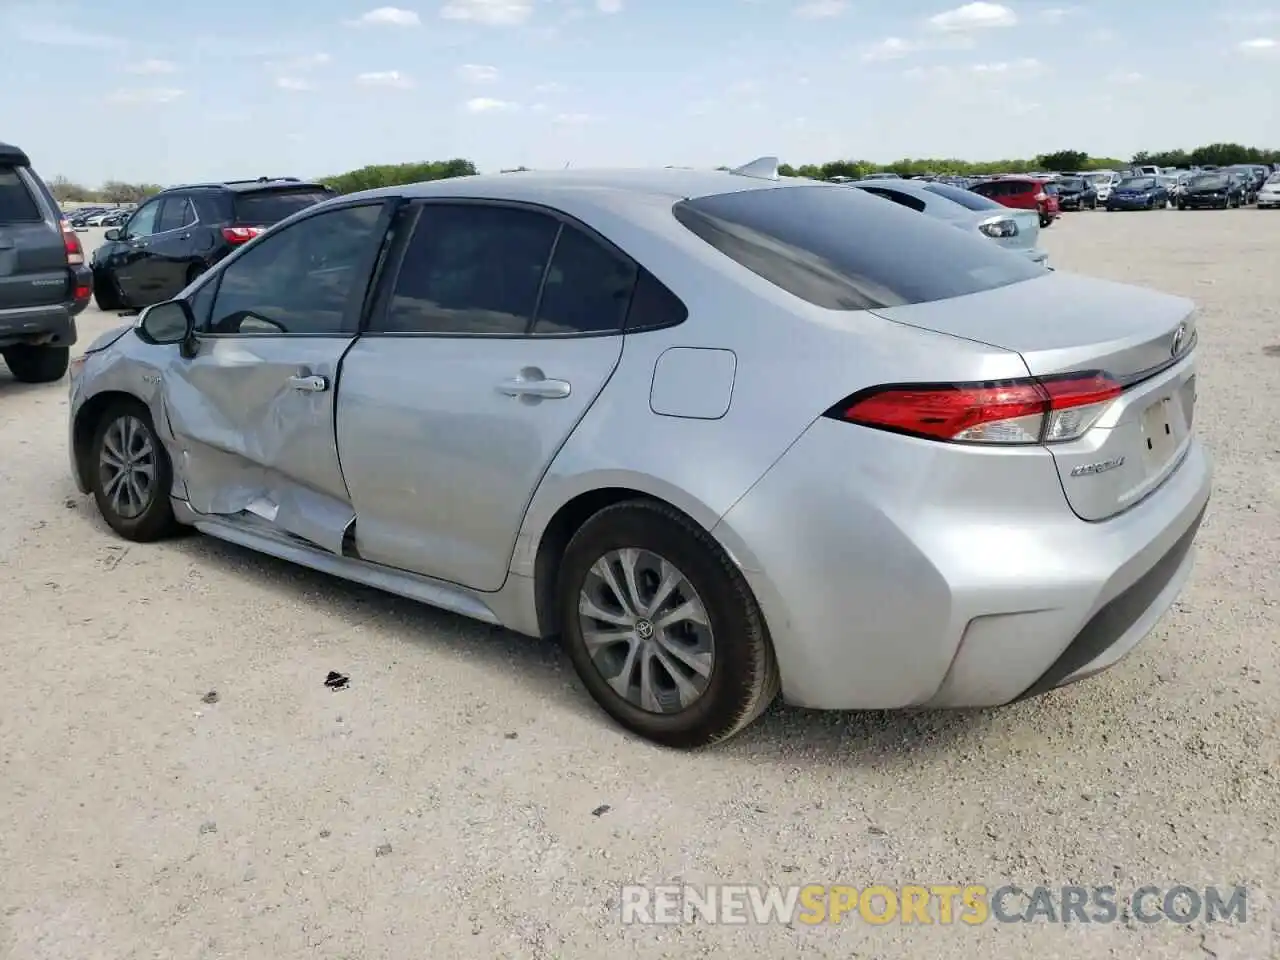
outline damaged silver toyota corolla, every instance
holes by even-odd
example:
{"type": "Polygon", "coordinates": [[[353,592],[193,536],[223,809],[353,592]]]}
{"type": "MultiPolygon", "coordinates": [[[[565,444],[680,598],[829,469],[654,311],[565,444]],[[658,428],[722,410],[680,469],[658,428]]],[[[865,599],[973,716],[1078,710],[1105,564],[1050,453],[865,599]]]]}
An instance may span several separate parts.
{"type": "Polygon", "coordinates": [[[72,372],[70,437],[73,474],[120,536],[146,542],[184,525],[256,550],[534,636],[560,636],[590,695],[626,728],[673,747],[712,743],[743,729],[774,699],[828,709],[1001,705],[1088,677],[1116,663],[1148,634],[1183,586],[1210,491],[1210,465],[1192,426],[1196,397],[1196,329],[1192,303],[1148,290],[1051,271],[980,236],[852,188],[783,180],[759,163],[734,171],[528,172],[440,181],[346,196],[307,209],[247,244],[170,301],[147,308],[134,327],[100,339],[72,372]]]}

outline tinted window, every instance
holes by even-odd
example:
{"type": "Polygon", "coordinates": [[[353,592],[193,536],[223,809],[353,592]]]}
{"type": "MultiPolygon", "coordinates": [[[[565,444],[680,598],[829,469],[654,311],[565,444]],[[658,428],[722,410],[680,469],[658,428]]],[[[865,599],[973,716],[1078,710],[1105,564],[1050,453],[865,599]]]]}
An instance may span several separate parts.
{"type": "Polygon", "coordinates": [[[382,332],[461,334],[524,334],[531,324],[546,267],[560,225],[558,220],[535,211],[481,204],[424,204],[405,252],[386,315],[375,327],[382,332]]]}
{"type": "Polygon", "coordinates": [[[1041,185],[1041,189],[1047,194],[1054,195],[1058,193],[1058,186],[1053,183],[1045,183],[1041,185]]]}
{"type": "Polygon", "coordinates": [[[1083,190],[1085,186],[1084,180],[1079,178],[1065,178],[1058,181],[1058,188],[1070,190],[1083,190]]]}
{"type": "Polygon", "coordinates": [[[179,229],[195,219],[187,214],[190,204],[186,197],[173,196],[165,198],[162,203],[156,229],[158,233],[179,229]]]}
{"type": "Polygon", "coordinates": [[[561,229],[545,279],[533,330],[534,334],[566,334],[622,331],[638,273],[633,261],[572,226],[566,224],[561,229]]]}
{"type": "Polygon", "coordinates": [[[924,212],[927,204],[918,198],[896,190],[868,187],[863,187],[864,192],[896,203],[916,212],[924,212]]]}
{"type": "Polygon", "coordinates": [[[1199,189],[1224,189],[1227,185],[1227,178],[1219,175],[1211,175],[1191,178],[1188,182],[1188,186],[1199,189]]]}
{"type": "Polygon", "coordinates": [[[679,298],[647,270],[640,268],[627,316],[626,328],[628,332],[674,325],[683,322],[688,316],[687,308],[679,298]]]}
{"type": "Polygon", "coordinates": [[[38,222],[42,219],[38,205],[15,168],[7,166],[0,166],[0,223],[38,222]]]}
{"type": "Polygon", "coordinates": [[[684,226],[744,267],[798,297],[827,309],[856,310],[933,301],[975,293],[1042,276],[1044,270],[980,238],[955,229],[950,225],[845,188],[800,186],[745,191],[678,202],[672,211],[684,226]]]}
{"type": "Polygon", "coordinates": [[[277,334],[336,334],[352,328],[347,322],[358,310],[381,236],[375,233],[383,205],[373,204],[324,212],[255,241],[223,271],[212,310],[209,331],[214,333],[277,334]]]}
{"type": "Polygon", "coordinates": [[[1155,188],[1156,184],[1155,178],[1128,178],[1121,181],[1118,185],[1119,189],[1134,190],[1150,190],[1155,188]]]}
{"type": "Polygon", "coordinates": [[[234,203],[236,219],[238,223],[265,226],[279,222],[299,211],[330,198],[334,195],[312,188],[300,190],[265,190],[236,194],[234,203]]]}
{"type": "Polygon", "coordinates": [[[946,184],[936,183],[927,184],[924,189],[961,205],[972,211],[985,211],[995,209],[1004,209],[1001,205],[978,193],[946,184]]]}

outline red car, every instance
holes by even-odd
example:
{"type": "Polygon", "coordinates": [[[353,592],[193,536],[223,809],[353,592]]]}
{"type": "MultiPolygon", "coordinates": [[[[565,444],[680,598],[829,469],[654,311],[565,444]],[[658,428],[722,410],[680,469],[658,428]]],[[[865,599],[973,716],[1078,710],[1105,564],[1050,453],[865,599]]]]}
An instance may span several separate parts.
{"type": "Polygon", "coordinates": [[[1060,214],[1059,201],[1052,183],[1029,177],[1005,177],[976,184],[971,190],[1010,208],[1034,210],[1039,211],[1041,227],[1048,227],[1060,214]]]}

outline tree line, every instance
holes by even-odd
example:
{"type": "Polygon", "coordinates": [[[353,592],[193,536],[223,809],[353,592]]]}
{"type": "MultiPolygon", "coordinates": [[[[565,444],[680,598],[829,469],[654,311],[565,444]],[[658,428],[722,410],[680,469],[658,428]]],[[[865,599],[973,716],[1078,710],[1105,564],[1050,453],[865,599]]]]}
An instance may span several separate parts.
{"type": "MultiPolygon", "coordinates": [[[[1063,150],[1026,159],[971,161],[954,158],[903,159],[889,164],[860,160],[842,160],[794,165],[786,163],[780,165],[781,175],[826,179],[837,177],[858,178],[874,172],[893,172],[903,176],[934,174],[975,175],[1007,173],[1082,171],[1094,169],[1120,169],[1143,164],[1186,168],[1211,164],[1222,166],[1238,163],[1280,163],[1280,149],[1267,149],[1231,143],[1218,143],[1187,149],[1136,153],[1129,161],[1107,157],[1093,157],[1084,151],[1063,150]]],[[[456,158],[448,160],[372,165],[319,179],[341,194],[369,189],[476,174],[478,168],[469,160],[456,158]]],[[[48,184],[59,202],[136,203],[164,189],[156,184],[109,181],[96,190],[58,176],[48,184]]]]}

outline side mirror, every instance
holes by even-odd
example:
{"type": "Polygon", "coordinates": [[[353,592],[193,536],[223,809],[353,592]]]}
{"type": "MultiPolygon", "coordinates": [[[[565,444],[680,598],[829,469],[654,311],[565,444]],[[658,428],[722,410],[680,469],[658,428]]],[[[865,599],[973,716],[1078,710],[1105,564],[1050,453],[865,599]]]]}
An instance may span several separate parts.
{"type": "Polygon", "coordinates": [[[153,305],[143,310],[135,326],[135,330],[140,339],[149,344],[160,345],[186,343],[194,334],[194,317],[188,304],[181,300],[173,300],[153,305]]]}
{"type": "Polygon", "coordinates": [[[107,241],[118,241],[123,239],[123,230],[118,228],[113,228],[106,231],[103,238],[107,241]]]}

